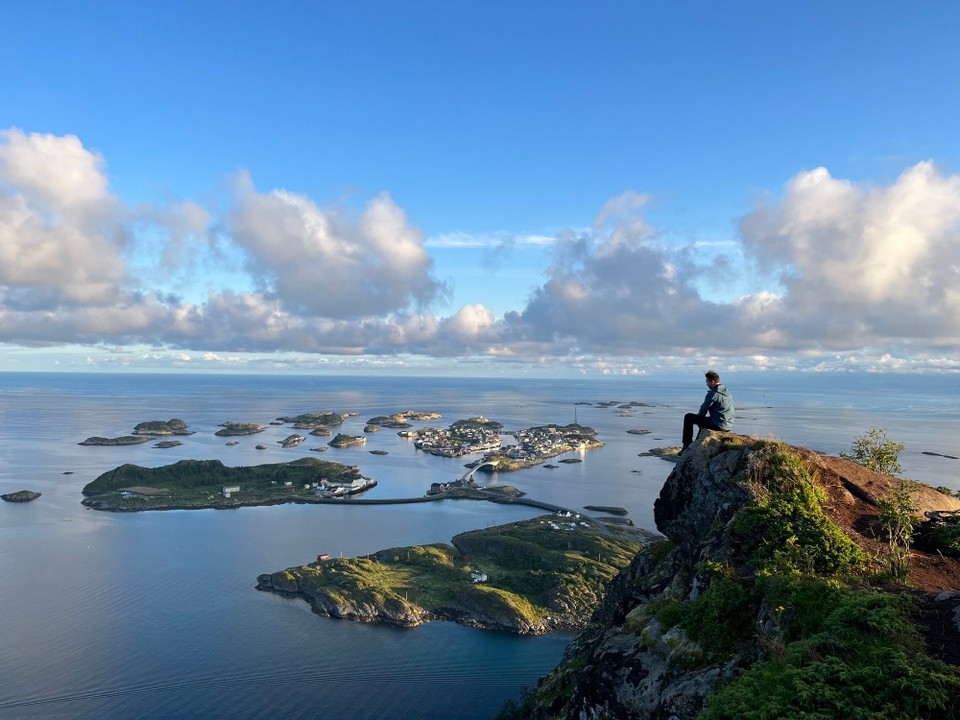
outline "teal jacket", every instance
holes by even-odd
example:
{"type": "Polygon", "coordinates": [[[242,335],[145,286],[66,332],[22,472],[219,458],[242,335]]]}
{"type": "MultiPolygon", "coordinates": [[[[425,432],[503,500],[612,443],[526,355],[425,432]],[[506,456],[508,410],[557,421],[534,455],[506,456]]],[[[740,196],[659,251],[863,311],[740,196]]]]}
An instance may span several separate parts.
{"type": "Polygon", "coordinates": [[[735,411],[733,397],[725,385],[720,384],[707,392],[705,399],[698,413],[702,417],[708,416],[720,430],[731,430],[735,419],[735,411]]]}

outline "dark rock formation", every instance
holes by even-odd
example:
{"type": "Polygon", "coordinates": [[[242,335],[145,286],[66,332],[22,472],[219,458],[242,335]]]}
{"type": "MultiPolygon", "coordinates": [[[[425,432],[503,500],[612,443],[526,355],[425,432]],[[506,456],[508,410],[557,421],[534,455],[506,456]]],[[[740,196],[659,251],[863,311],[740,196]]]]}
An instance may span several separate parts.
{"type": "Polygon", "coordinates": [[[248,435],[259,433],[267,429],[265,426],[255,423],[236,423],[231,421],[227,421],[221,424],[222,429],[217,431],[214,435],[222,437],[248,435]]]}
{"type": "MultiPolygon", "coordinates": [[[[745,669],[767,658],[780,641],[783,607],[746,605],[745,635],[724,652],[711,652],[693,638],[693,628],[671,617],[663,608],[687,607],[708,595],[719,568],[727,568],[730,587],[751,587],[756,567],[746,557],[743,537],[733,530],[745,507],[758,507],[757,499],[766,497],[776,444],[727,433],[703,431],[666,479],[654,509],[657,528],[670,540],[641,552],[611,583],[588,628],[568,647],[559,666],[542,680],[523,705],[503,717],[536,720],[662,719],[691,720],[701,712],[721,679],[738,677],[745,669]]],[[[824,458],[802,448],[786,448],[805,475],[819,486],[827,499],[823,507],[835,529],[864,552],[865,559],[882,552],[875,538],[860,533],[856,528],[869,528],[878,507],[863,499],[871,493],[854,493],[850,487],[870,488],[890,479],[838,458],[824,458]]],[[[920,584],[933,589],[956,582],[958,570],[950,558],[932,558],[939,576],[928,575],[926,562],[914,551],[911,594],[930,598],[928,617],[960,616],[960,593],[917,593],[920,584]]],[[[937,499],[925,489],[913,496],[919,507],[937,502],[949,511],[952,498],[937,499]]],[[[936,658],[951,662],[946,651],[938,652],[930,638],[943,637],[945,623],[931,623],[938,630],[928,633],[928,646],[936,658]]],[[[775,553],[790,553],[794,537],[767,547],[775,553]]],[[[816,541],[803,552],[818,553],[816,541]]],[[[720,626],[734,620],[723,617],[714,622],[720,626]]],[[[960,645],[949,640],[939,643],[944,647],[960,645]]]]}
{"type": "Polygon", "coordinates": [[[167,421],[147,421],[137,424],[134,429],[133,434],[138,435],[190,435],[195,433],[187,429],[187,425],[185,421],[181,419],[175,418],[167,421]]]}
{"type": "Polygon", "coordinates": [[[11,493],[4,494],[0,496],[4,501],[18,503],[29,502],[40,497],[42,493],[26,490],[22,490],[11,493]]]}
{"type": "Polygon", "coordinates": [[[365,437],[339,433],[327,444],[331,447],[338,448],[345,448],[365,444],[367,440],[365,437]]]}
{"type": "Polygon", "coordinates": [[[150,437],[140,436],[134,436],[124,436],[113,438],[109,438],[98,436],[92,436],[77,444],[79,445],[88,446],[123,446],[140,444],[150,442],[150,437]]]}

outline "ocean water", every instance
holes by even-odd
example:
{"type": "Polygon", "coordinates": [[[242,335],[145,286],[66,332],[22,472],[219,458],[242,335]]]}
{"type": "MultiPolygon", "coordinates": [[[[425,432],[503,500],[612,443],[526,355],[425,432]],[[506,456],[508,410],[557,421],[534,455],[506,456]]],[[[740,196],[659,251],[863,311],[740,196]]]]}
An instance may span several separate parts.
{"type": "MultiPolygon", "coordinates": [[[[253,718],[285,715],[341,719],[486,718],[555,665],[571,635],[522,638],[437,622],[409,630],[315,617],[305,603],[255,591],[256,575],[311,561],[320,552],[350,556],[401,545],[447,541],[458,532],[534,516],[533,509],[466,501],[362,507],[324,505],[116,514],[82,508],[81,487],[101,473],[126,462],[155,467],[182,459],[219,459],[232,466],[318,456],[309,450],[329,439],[312,437],[298,448],[284,449],[277,443],[293,431],[276,425],[231,447],[213,434],[223,421],[268,423],[279,416],[322,411],[355,412],[342,431],[360,434],[367,418],[407,409],[440,411],[442,425],[480,413],[511,428],[577,420],[596,429],[606,447],[582,454],[580,464],[533,468],[490,480],[510,482],[535,498],[574,508],[589,504],[623,506],[637,525],[653,529],[652,504],[671,466],[658,458],[637,456],[652,447],[678,444],[681,414],[698,406],[704,393],[701,377],[557,381],[417,378],[46,374],[0,374],[0,493],[30,488],[44,494],[29,504],[0,503],[0,718],[253,718]],[[77,446],[88,435],[127,435],[139,421],[182,417],[195,432],[179,448],[77,446]],[[630,412],[596,402],[645,402],[630,412]]],[[[774,437],[836,455],[869,426],[885,427],[890,437],[904,441],[904,476],[960,490],[960,462],[940,455],[960,455],[960,413],[955,376],[725,376],[738,402],[737,432],[774,437]]],[[[380,484],[367,497],[421,496],[432,482],[459,478],[469,457],[452,460],[423,455],[389,429],[368,436],[366,447],[327,451],[317,457],[357,465],[380,484]]]]}

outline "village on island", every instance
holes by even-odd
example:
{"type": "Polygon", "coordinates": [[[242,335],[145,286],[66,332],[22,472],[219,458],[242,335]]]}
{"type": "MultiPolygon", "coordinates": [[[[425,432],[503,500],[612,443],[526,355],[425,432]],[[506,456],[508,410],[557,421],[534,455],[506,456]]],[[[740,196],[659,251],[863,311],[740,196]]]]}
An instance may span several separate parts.
{"type": "MultiPolygon", "coordinates": [[[[115,511],[138,511],[155,509],[223,508],[287,502],[320,502],[350,499],[355,502],[416,502],[448,495],[489,500],[491,495],[518,497],[524,493],[505,485],[480,492],[473,479],[476,472],[509,472],[544,463],[548,458],[603,446],[593,429],[574,422],[564,426],[553,424],[506,431],[502,423],[479,416],[455,421],[447,428],[430,426],[414,429],[410,420],[426,422],[441,418],[440,413],[409,410],[368,419],[363,433],[369,434],[390,427],[421,452],[449,458],[480,454],[480,458],[467,464],[468,472],[449,482],[433,482],[420,497],[359,500],[354,498],[377,486],[377,480],[362,475],[358,465],[348,465],[311,458],[233,469],[217,461],[187,460],[153,469],[126,464],[101,475],[83,489],[84,504],[95,509],[115,511]],[[516,441],[505,445],[503,439],[508,436],[516,441]]],[[[193,433],[182,419],[140,422],[131,435],[117,438],[89,437],[81,445],[127,445],[166,435],[187,435],[193,433]]],[[[325,412],[279,417],[271,425],[291,424],[296,429],[308,430],[311,437],[329,435],[354,413],[325,412]]],[[[226,421],[214,435],[231,438],[262,433],[268,426],[256,423],[226,421]]],[[[365,445],[367,437],[339,432],[324,446],[309,448],[314,452],[365,445]]],[[[278,442],[283,448],[294,448],[308,439],[296,433],[278,442]]],[[[567,458],[559,462],[571,463],[580,462],[579,458],[567,458]]],[[[153,447],[171,447],[162,441],[153,447]]],[[[232,439],[226,444],[235,446],[238,440],[232,439]]],[[[262,443],[256,449],[267,449],[262,443]]]]}
{"type": "MultiPolygon", "coordinates": [[[[363,505],[415,503],[460,499],[527,505],[551,514],[459,534],[451,542],[384,551],[357,558],[334,558],[322,552],[309,564],[257,576],[257,588],[287,596],[309,596],[316,613],[337,617],[410,626],[441,617],[469,625],[529,634],[581,628],[603,586],[656,534],[640,529],[625,517],[596,518],[526,496],[520,489],[500,483],[476,484],[476,472],[509,472],[538,465],[553,457],[569,453],[560,463],[578,463],[586,450],[603,446],[593,429],[576,423],[506,430],[501,423],[479,416],[455,421],[448,427],[412,427],[411,419],[424,423],[441,418],[439,413],[404,412],[368,419],[363,435],[338,434],[324,446],[307,448],[314,451],[363,445],[367,435],[389,427],[417,451],[446,458],[474,456],[459,479],[432,484],[416,497],[357,498],[378,483],[360,473],[360,466],[322,460],[315,456],[245,467],[228,467],[218,460],[186,460],[151,468],[126,463],[102,474],[83,488],[83,504],[91,509],[116,512],[185,509],[225,509],[286,503],[363,505]],[[533,588],[526,566],[516,568],[518,547],[536,556],[539,569],[533,588]],[[434,600],[424,607],[425,597],[408,598],[409,587],[428,588],[434,600]],[[327,586],[339,588],[331,596],[327,586]]],[[[276,419],[271,425],[291,425],[314,437],[332,435],[350,414],[317,413],[276,419]]],[[[189,433],[183,420],[142,422],[131,437],[189,433]]],[[[236,436],[257,435],[268,428],[262,424],[225,422],[215,434],[237,444],[236,436]]],[[[284,448],[295,448],[308,438],[298,434],[276,441],[284,448]]],[[[124,438],[92,438],[82,444],[128,445],[124,438]]],[[[584,507],[611,515],[625,515],[623,508],[584,507]]]]}

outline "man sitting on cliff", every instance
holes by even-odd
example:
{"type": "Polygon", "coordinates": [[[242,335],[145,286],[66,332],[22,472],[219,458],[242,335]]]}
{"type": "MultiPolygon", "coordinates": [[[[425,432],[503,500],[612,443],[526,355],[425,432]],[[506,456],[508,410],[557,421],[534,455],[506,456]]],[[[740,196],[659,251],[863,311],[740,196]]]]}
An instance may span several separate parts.
{"type": "Polygon", "coordinates": [[[691,443],[693,438],[693,426],[715,430],[731,430],[735,417],[735,411],[733,397],[729,390],[721,384],[719,374],[712,370],[705,373],[706,383],[708,390],[703,403],[697,413],[687,413],[684,417],[683,426],[681,455],[691,443]]]}

